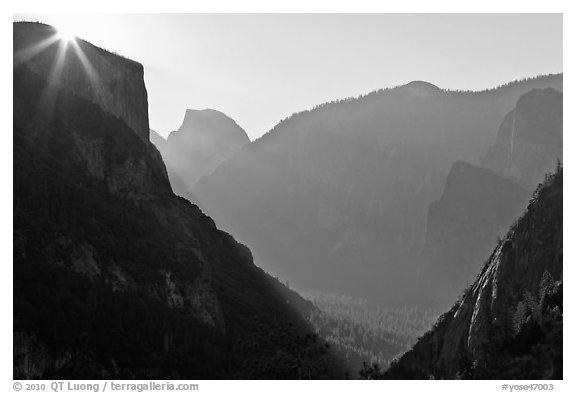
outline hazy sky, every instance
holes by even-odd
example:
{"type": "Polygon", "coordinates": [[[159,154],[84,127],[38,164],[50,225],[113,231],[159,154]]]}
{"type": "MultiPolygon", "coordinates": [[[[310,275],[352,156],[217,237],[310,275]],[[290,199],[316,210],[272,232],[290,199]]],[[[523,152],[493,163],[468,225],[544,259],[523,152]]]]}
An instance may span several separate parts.
{"type": "Polygon", "coordinates": [[[13,16],[15,20],[37,20],[48,23],[93,43],[141,62],[144,66],[149,100],[150,126],[164,136],[178,128],[187,109],[213,108],[226,113],[245,129],[251,139],[259,137],[288,115],[327,101],[356,95],[417,80],[426,80],[442,88],[478,90],[495,86],[517,78],[562,71],[562,16],[558,14],[469,14],[156,14],[90,14],[21,14],[13,16]]]}

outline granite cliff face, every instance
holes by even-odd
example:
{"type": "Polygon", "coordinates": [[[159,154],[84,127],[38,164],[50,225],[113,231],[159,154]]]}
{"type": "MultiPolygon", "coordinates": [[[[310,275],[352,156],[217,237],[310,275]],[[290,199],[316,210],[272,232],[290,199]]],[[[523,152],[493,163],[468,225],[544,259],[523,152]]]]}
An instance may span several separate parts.
{"type": "Polygon", "coordinates": [[[456,162],[451,169],[441,198],[430,205],[427,224],[426,239],[422,255],[424,263],[419,272],[419,283],[418,287],[422,297],[422,301],[441,309],[449,306],[459,294],[473,282],[486,257],[497,243],[497,238],[505,235],[509,227],[524,209],[529,199],[529,192],[513,182],[499,176],[490,170],[462,162],[456,162]]]}
{"type": "Polygon", "coordinates": [[[390,368],[384,377],[405,379],[418,378],[447,378],[536,379],[547,378],[562,379],[562,329],[563,235],[562,224],[563,186],[562,169],[558,168],[555,175],[547,175],[543,184],[539,186],[525,212],[495,249],[473,284],[447,313],[440,317],[434,328],[423,336],[415,346],[390,368]]]}
{"type": "Polygon", "coordinates": [[[250,251],[226,233],[217,229],[213,220],[188,201],[173,194],[159,152],[148,140],[147,108],[137,104],[146,102],[143,80],[131,72],[143,66],[83,43],[93,64],[108,64],[111,68],[96,66],[102,86],[96,91],[82,85],[84,68],[67,52],[58,77],[53,79],[45,53],[22,61],[22,47],[49,39],[54,31],[50,26],[15,22],[14,123],[14,378],[140,378],[188,378],[297,378],[305,375],[318,378],[334,376],[331,360],[302,317],[314,307],[254,265],[250,251]],[[118,82],[120,96],[141,85],[138,97],[105,97],[113,80],[118,82]],[[124,100],[126,105],[118,109],[114,105],[124,100]]]}
{"type": "Polygon", "coordinates": [[[521,96],[514,109],[507,114],[498,131],[496,142],[491,146],[483,160],[483,164],[500,174],[515,181],[529,189],[535,188],[545,173],[553,169],[557,161],[563,159],[563,94],[554,89],[535,89],[521,96]]]}
{"type": "Polygon", "coordinates": [[[80,39],[68,43],[58,40],[57,30],[50,26],[38,23],[21,22],[14,25],[14,66],[24,64],[33,72],[48,76],[50,83],[67,89],[99,106],[105,111],[120,118],[143,140],[147,141],[149,136],[147,94],[143,77],[144,71],[141,64],[106,51],[80,39]]]}
{"type": "Polygon", "coordinates": [[[160,140],[156,145],[162,154],[167,166],[169,175],[175,192],[180,195],[190,197],[193,193],[194,184],[202,177],[211,174],[217,166],[228,159],[250,141],[244,130],[233,120],[221,112],[209,109],[203,110],[195,110],[187,109],[182,125],[178,130],[171,133],[163,144],[160,140]]]}

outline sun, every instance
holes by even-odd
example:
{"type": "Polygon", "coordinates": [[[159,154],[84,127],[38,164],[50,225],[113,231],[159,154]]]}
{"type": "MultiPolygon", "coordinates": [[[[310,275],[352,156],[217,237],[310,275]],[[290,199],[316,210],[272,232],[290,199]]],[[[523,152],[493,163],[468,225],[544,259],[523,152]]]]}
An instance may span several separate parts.
{"type": "Polygon", "coordinates": [[[76,37],[72,34],[65,30],[59,28],[57,31],[57,37],[62,43],[67,44],[70,42],[71,42],[75,41],[76,37]]]}

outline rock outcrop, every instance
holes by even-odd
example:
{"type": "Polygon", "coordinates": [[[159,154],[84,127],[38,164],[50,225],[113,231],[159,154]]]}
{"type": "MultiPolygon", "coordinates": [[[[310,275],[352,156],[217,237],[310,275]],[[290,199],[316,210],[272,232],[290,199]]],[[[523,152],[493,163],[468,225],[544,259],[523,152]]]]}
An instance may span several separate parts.
{"type": "Polygon", "coordinates": [[[211,174],[217,166],[228,159],[250,141],[244,130],[233,120],[221,112],[209,109],[203,110],[195,110],[187,109],[182,125],[178,130],[170,133],[165,142],[159,141],[155,144],[162,154],[167,166],[169,175],[175,192],[180,195],[188,197],[193,194],[194,185],[201,177],[211,174]]]}
{"type": "Polygon", "coordinates": [[[442,309],[450,305],[459,294],[472,283],[486,258],[497,243],[497,238],[505,235],[509,228],[525,207],[530,195],[528,191],[511,181],[503,178],[490,170],[459,161],[453,165],[447,178],[445,187],[441,198],[430,205],[427,222],[426,239],[421,258],[424,262],[419,272],[419,283],[418,287],[422,297],[421,302],[442,309]]]}
{"type": "Polygon", "coordinates": [[[143,140],[148,140],[149,130],[147,93],[143,79],[144,69],[140,63],[109,52],[80,39],[67,42],[59,38],[58,32],[54,27],[38,23],[21,22],[14,25],[14,66],[25,64],[30,70],[36,73],[49,76],[50,85],[63,87],[86,99],[99,105],[103,110],[120,118],[143,140]]]}
{"type": "Polygon", "coordinates": [[[473,284],[446,314],[441,316],[433,329],[424,335],[413,348],[392,365],[385,377],[402,379],[423,378],[447,379],[458,378],[523,379],[562,378],[562,322],[563,232],[562,225],[563,187],[562,170],[559,166],[555,175],[547,175],[543,184],[539,186],[525,212],[495,249],[473,284]]]}
{"type": "Polygon", "coordinates": [[[535,89],[521,96],[514,109],[507,114],[498,131],[498,135],[495,143],[488,151],[483,161],[484,165],[530,189],[535,188],[544,174],[552,170],[555,166],[557,161],[563,161],[563,102],[562,93],[550,88],[548,89],[535,89]]]}

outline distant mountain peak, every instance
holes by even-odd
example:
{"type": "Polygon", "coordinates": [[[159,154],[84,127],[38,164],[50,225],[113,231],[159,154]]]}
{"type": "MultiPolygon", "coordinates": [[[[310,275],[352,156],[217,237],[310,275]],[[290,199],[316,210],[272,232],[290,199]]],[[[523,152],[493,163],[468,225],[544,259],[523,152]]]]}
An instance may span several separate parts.
{"type": "Polygon", "coordinates": [[[411,92],[419,94],[426,94],[442,92],[442,89],[431,83],[424,81],[420,80],[416,80],[400,87],[401,89],[410,91],[411,92]]]}
{"type": "Polygon", "coordinates": [[[186,109],[185,114],[185,120],[188,118],[215,118],[220,117],[229,118],[227,115],[220,111],[214,109],[208,108],[206,109],[186,109]]]}
{"type": "MultiPolygon", "coordinates": [[[[214,109],[186,109],[183,121],[179,129],[174,134],[183,132],[187,134],[192,132],[195,133],[207,133],[220,135],[226,138],[230,138],[237,141],[242,144],[250,142],[245,131],[231,118],[224,113],[214,109]]],[[[174,135],[170,134],[169,138],[174,135]]]]}
{"type": "Polygon", "coordinates": [[[178,130],[169,134],[165,142],[161,140],[157,145],[165,161],[174,191],[179,195],[188,196],[194,184],[202,177],[211,173],[219,165],[230,157],[244,146],[250,143],[250,139],[244,130],[231,118],[222,112],[212,109],[187,109],[182,123],[178,130]]]}

